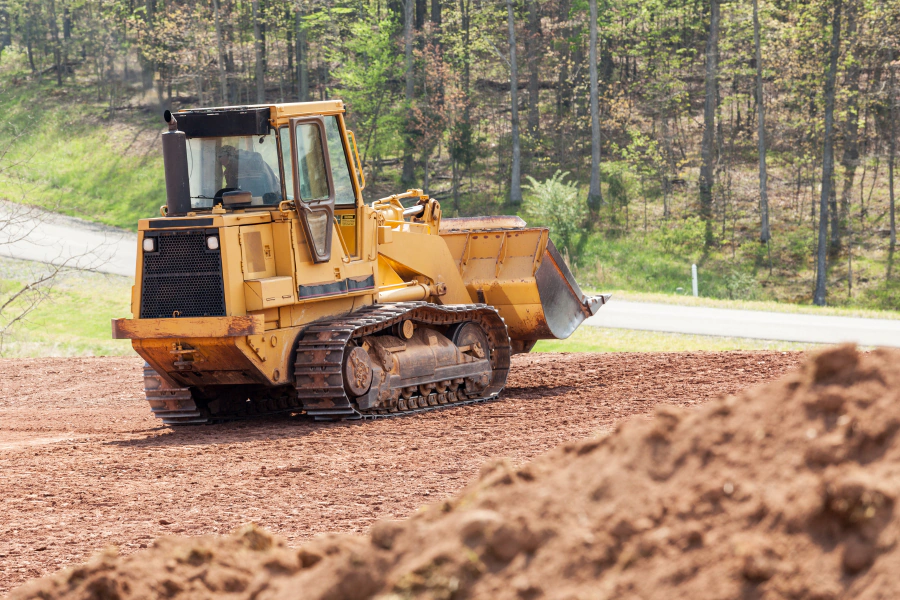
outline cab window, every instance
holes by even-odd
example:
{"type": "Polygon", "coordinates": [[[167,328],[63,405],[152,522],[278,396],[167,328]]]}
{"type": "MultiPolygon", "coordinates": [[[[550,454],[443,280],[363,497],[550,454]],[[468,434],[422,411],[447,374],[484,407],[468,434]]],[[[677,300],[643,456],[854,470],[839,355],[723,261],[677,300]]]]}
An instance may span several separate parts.
{"type": "MultiPolygon", "coordinates": [[[[328,184],[325,166],[325,162],[319,128],[312,124],[300,124],[296,130],[297,154],[294,158],[298,166],[299,188],[301,200],[307,202],[327,199],[329,195],[328,184]]],[[[283,127],[279,130],[284,168],[286,193],[288,200],[294,200],[293,174],[290,161],[291,153],[290,135],[288,127],[283,127]]]]}
{"type": "Polygon", "coordinates": [[[229,190],[250,191],[253,205],[274,205],[281,201],[281,184],[277,175],[279,171],[276,140],[273,133],[262,136],[241,136],[187,139],[187,148],[192,208],[211,208],[217,199],[221,202],[221,192],[229,190]]]}
{"type": "Polygon", "coordinates": [[[355,194],[351,180],[351,176],[348,166],[343,138],[339,126],[337,116],[324,117],[327,142],[335,194],[335,206],[340,207],[354,206],[356,202],[355,194]]]}

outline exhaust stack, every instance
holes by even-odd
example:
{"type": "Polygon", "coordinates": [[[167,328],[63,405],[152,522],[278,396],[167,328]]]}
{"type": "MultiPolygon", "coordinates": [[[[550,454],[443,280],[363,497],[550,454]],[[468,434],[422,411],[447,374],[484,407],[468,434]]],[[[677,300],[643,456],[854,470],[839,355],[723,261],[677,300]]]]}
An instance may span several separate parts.
{"type": "Polygon", "coordinates": [[[169,131],[161,135],[162,142],[167,198],[167,216],[183,216],[191,210],[190,188],[185,133],[178,130],[177,121],[170,111],[166,110],[163,117],[168,124],[169,131]]]}

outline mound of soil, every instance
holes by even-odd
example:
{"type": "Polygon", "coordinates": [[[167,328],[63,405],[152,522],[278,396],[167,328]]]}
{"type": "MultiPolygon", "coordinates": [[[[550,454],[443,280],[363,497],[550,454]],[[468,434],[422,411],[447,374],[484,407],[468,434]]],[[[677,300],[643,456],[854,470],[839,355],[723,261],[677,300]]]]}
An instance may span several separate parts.
{"type": "Polygon", "coordinates": [[[827,350],[780,380],[690,411],[662,406],[651,421],[632,420],[607,437],[566,445],[517,470],[502,461],[486,466],[480,478],[454,500],[427,507],[406,522],[378,521],[368,537],[337,535],[319,538],[296,550],[251,525],[226,537],[162,538],[149,549],[122,559],[109,552],[87,564],[28,584],[13,593],[12,598],[106,598],[230,596],[244,598],[589,598],[900,598],[900,521],[894,513],[900,486],[900,351],[881,350],[863,355],[850,345],[827,350]]]}

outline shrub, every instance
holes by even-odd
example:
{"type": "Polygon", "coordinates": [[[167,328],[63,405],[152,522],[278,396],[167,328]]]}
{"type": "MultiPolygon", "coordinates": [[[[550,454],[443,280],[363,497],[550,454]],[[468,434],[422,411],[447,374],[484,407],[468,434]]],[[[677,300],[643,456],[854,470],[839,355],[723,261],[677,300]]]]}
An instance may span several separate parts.
{"type": "Polygon", "coordinates": [[[523,213],[531,224],[546,226],[550,229],[551,237],[557,246],[568,251],[569,256],[575,257],[574,239],[576,234],[583,229],[587,213],[586,204],[579,196],[577,183],[565,180],[569,173],[558,170],[553,176],[541,183],[530,176],[526,176],[530,183],[522,186],[531,192],[523,199],[523,213]]]}
{"type": "Polygon", "coordinates": [[[737,271],[733,271],[725,277],[725,287],[729,299],[736,300],[745,300],[752,299],[756,296],[757,283],[756,279],[751,275],[737,271]]]}

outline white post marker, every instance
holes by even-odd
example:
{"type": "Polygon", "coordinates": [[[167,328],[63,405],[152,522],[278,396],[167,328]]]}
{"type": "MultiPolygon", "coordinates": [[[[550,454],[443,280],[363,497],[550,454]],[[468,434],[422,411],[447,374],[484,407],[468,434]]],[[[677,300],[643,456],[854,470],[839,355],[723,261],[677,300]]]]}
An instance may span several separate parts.
{"type": "Polygon", "coordinates": [[[698,297],[698,280],[697,265],[692,263],[692,289],[694,297],[698,297]]]}

